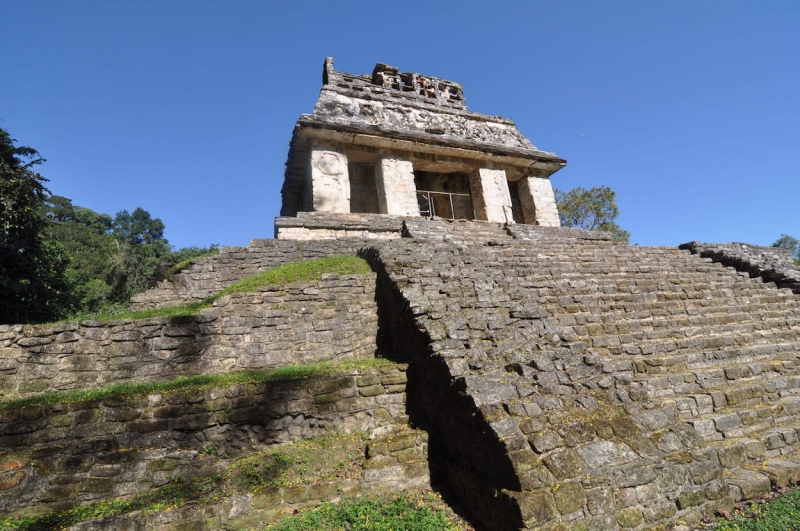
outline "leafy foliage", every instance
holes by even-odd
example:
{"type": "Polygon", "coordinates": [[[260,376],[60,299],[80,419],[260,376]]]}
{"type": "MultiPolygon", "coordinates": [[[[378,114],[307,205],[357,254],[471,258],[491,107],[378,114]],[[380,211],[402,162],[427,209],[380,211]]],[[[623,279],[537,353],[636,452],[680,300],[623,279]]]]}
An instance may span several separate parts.
{"type": "Polygon", "coordinates": [[[159,266],[184,260],[216,250],[216,245],[205,249],[194,247],[174,251],[164,237],[164,223],[139,207],[130,213],[124,209],[114,217],[75,205],[66,197],[51,195],[44,184],[48,181],[33,169],[44,161],[35,149],[17,145],[6,130],[0,128],[0,323],[24,323],[53,321],[68,315],[108,310],[125,306],[132,294],[146,289],[159,266]]]}
{"type": "Polygon", "coordinates": [[[567,192],[555,191],[561,224],[565,227],[572,227],[590,231],[595,230],[611,232],[615,241],[628,242],[630,234],[619,227],[615,221],[619,213],[615,198],[615,192],[607,186],[594,187],[589,190],[579,187],[567,192]]]}
{"type": "Polygon", "coordinates": [[[778,247],[788,249],[793,257],[794,257],[796,262],[800,265],[800,240],[797,239],[789,235],[783,234],[782,233],[781,237],[772,244],[773,247],[778,247]]]}
{"type": "Polygon", "coordinates": [[[43,207],[44,216],[50,221],[45,230],[46,237],[64,246],[70,258],[66,273],[69,294],[65,311],[65,315],[80,315],[98,312],[113,312],[125,307],[131,295],[145,290],[150,286],[151,280],[161,266],[208,254],[216,248],[215,244],[208,248],[189,247],[173,251],[164,235],[164,224],[160,219],[154,218],[145,210],[138,208],[131,213],[124,210],[113,216],[95,212],[87,208],[73,205],[71,199],[54,195],[47,198],[43,207]]]}
{"type": "Polygon", "coordinates": [[[774,530],[791,531],[800,531],[800,489],[796,489],[787,492],[771,501],[754,501],[730,515],[732,518],[728,521],[716,522],[709,526],[717,531],[770,531],[774,530]]]}
{"type": "Polygon", "coordinates": [[[464,529],[458,519],[442,507],[441,500],[433,493],[401,493],[383,498],[373,497],[358,497],[344,500],[339,503],[326,502],[313,509],[285,519],[266,529],[273,531],[302,531],[311,529],[325,531],[332,531],[345,529],[355,531],[435,531],[464,529]]]}
{"type": "Polygon", "coordinates": [[[31,168],[44,161],[34,148],[13,145],[15,141],[5,129],[0,129],[0,323],[23,322],[37,322],[51,320],[61,314],[67,286],[64,274],[67,258],[64,248],[56,243],[44,241],[42,231],[48,222],[39,211],[49,190],[43,185],[47,180],[31,168]]]}

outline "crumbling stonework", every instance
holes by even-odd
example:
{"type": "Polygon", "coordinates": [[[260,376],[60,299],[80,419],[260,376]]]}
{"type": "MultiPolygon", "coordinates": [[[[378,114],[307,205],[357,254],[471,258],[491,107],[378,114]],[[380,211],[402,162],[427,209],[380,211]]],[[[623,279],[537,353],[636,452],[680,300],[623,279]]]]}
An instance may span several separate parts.
{"type": "MultiPolygon", "coordinates": [[[[739,500],[752,498],[775,487],[800,483],[800,300],[790,291],[749,275],[755,270],[741,264],[740,271],[676,248],[628,246],[611,241],[609,234],[531,225],[386,216],[386,232],[400,235],[390,240],[358,238],[324,241],[256,240],[251,247],[231,249],[205,259],[165,282],[197,288],[181,292],[190,301],[200,289],[232,282],[236,276],[282,260],[351,252],[365,255],[377,273],[377,342],[371,348],[408,365],[404,413],[428,434],[430,446],[413,434],[413,449],[428,448],[432,473],[479,523],[491,529],[654,529],[680,522],[692,525],[739,500]]],[[[378,441],[371,450],[381,471],[366,466],[361,486],[390,487],[403,478],[416,485],[420,464],[404,470],[400,456],[386,456],[378,441]]],[[[83,425],[35,427],[40,413],[32,413],[12,437],[70,437],[90,428],[83,425]]],[[[239,309],[227,305],[234,335],[255,337],[265,324],[249,318],[250,300],[239,309]]],[[[81,359],[80,352],[45,353],[44,347],[61,344],[57,335],[76,330],[52,330],[49,345],[31,345],[43,359],[81,359]]],[[[247,360],[247,341],[229,345],[225,359],[247,360]]],[[[760,263],[770,252],[750,248],[737,259],[760,263]]],[[[356,381],[358,396],[369,396],[375,389],[368,379],[356,381]]],[[[349,215],[348,227],[355,230],[374,218],[349,215]]],[[[333,219],[317,213],[305,221],[333,227],[333,219]]],[[[378,398],[377,404],[398,410],[402,399],[378,398]]],[[[334,409],[351,402],[342,394],[328,404],[334,409]]],[[[194,345],[190,336],[177,335],[174,344],[194,345]]],[[[201,429],[218,430],[224,415],[201,429]]],[[[141,329],[158,323],[115,323],[141,329]]],[[[317,417],[297,410],[294,419],[317,417]]],[[[8,469],[6,476],[13,480],[19,469],[8,469]]],[[[13,431],[21,411],[5,429],[13,431]]],[[[325,348],[326,335],[313,348],[325,348]]],[[[181,431],[170,423],[164,429],[181,431]]]]}
{"type": "Polygon", "coordinates": [[[739,271],[746,272],[752,277],[757,277],[769,282],[774,282],[777,286],[790,289],[800,295],[800,267],[795,262],[789,250],[781,248],[757,246],[743,243],[716,244],[702,243],[694,241],[680,246],[680,248],[713,260],[727,266],[733,267],[739,271]]]}
{"type": "MultiPolygon", "coordinates": [[[[330,214],[376,213],[386,215],[439,217],[453,219],[477,219],[493,222],[524,223],[556,227],[560,225],[549,176],[565,165],[565,161],[550,153],[539,150],[508,119],[467,111],[461,84],[415,73],[400,73],[397,68],[379,63],[371,75],[352,75],[334,71],[332,59],[327,58],[324,65],[322,90],[313,114],[301,116],[295,129],[286,166],[281,216],[293,217],[302,212],[324,212],[330,214]],[[425,172],[462,180],[467,193],[457,193],[431,184],[421,176],[425,172]]],[[[277,238],[295,238],[298,231],[286,230],[280,219],[275,228],[277,238]]],[[[305,234],[313,238],[316,232],[309,227],[305,234]]]]}
{"type": "MultiPolygon", "coordinates": [[[[260,509],[269,509],[284,505],[295,507],[321,500],[342,489],[351,494],[376,492],[386,488],[422,488],[428,484],[426,434],[408,429],[404,403],[405,367],[399,364],[378,368],[345,371],[336,374],[219,388],[138,395],[3,410],[0,414],[0,446],[3,450],[0,490],[0,515],[30,507],[55,510],[68,508],[75,503],[99,502],[129,495],[166,484],[172,478],[189,478],[225,468],[228,459],[275,445],[331,433],[361,431],[375,435],[366,445],[361,482],[346,484],[334,482],[305,489],[275,487],[262,492],[260,497],[240,500],[236,516],[260,509]]],[[[212,505],[212,514],[203,517],[231,519],[231,514],[212,505]]],[[[186,516],[175,524],[187,526],[186,516]]]]}
{"type": "Polygon", "coordinates": [[[188,269],[159,282],[152,290],[132,296],[131,308],[136,310],[169,306],[187,302],[199,302],[237,281],[282,264],[344,254],[355,255],[365,244],[362,237],[367,239],[396,238],[400,236],[402,219],[355,216],[336,216],[332,219],[311,215],[291,219],[284,226],[297,231],[298,238],[291,240],[253,239],[249,246],[222,247],[216,256],[195,260],[188,269]],[[321,230],[330,234],[330,238],[313,238],[320,241],[302,242],[307,230],[321,230]],[[373,230],[367,230],[367,225],[373,226],[373,230]],[[344,238],[335,241],[336,236],[344,238]]]}
{"type": "Polygon", "coordinates": [[[558,524],[570,528],[649,529],[675,522],[695,523],[739,501],[800,479],[800,460],[795,449],[800,427],[800,301],[790,292],[671,248],[642,248],[613,243],[606,239],[570,238],[568,234],[533,237],[530,243],[513,240],[499,225],[476,234],[469,223],[449,224],[445,238],[409,229],[431,242],[426,246],[399,241],[376,246],[370,257],[379,272],[379,302],[385,350],[401,344],[394,355],[409,362],[409,400],[413,417],[428,428],[442,478],[480,522],[492,529],[549,529],[558,524]]]}
{"type": "Polygon", "coordinates": [[[216,301],[213,307],[200,311],[196,316],[181,318],[153,318],[140,320],[64,322],[51,325],[0,325],[0,397],[32,396],[37,393],[102,387],[110,384],[161,381],[183,376],[224,373],[235,370],[272,368],[301,363],[374,357],[377,331],[377,311],[374,299],[374,277],[370,275],[329,276],[320,281],[296,283],[281,287],[269,287],[260,292],[229,295],[216,301]]]}

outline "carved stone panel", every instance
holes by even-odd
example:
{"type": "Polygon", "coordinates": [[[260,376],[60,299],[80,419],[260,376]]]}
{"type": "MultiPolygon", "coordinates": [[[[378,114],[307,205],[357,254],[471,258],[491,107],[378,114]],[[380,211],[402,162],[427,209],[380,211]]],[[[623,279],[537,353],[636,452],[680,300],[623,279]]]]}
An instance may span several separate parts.
{"type": "Polygon", "coordinates": [[[348,213],[350,209],[350,188],[347,159],[344,153],[323,149],[312,149],[310,160],[311,187],[313,211],[343,213],[348,213]]]}

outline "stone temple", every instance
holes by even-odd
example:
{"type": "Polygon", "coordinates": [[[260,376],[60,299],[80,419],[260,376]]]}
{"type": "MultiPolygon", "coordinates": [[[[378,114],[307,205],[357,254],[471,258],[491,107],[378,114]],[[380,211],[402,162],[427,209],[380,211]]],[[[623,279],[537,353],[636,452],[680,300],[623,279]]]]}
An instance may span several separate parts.
{"type": "Polygon", "coordinates": [[[532,146],[509,120],[467,112],[459,84],[378,65],[370,76],[339,74],[326,59],[322,92],[314,114],[301,116],[292,138],[276,238],[262,238],[194,260],[130,301],[134,310],[198,303],[204,308],[184,315],[0,326],[0,522],[145,494],[179,479],[194,482],[235,468],[235,461],[320,437],[360,433],[347,460],[330,459],[332,468],[287,483],[269,484],[156,512],[141,510],[74,524],[81,531],[129,530],[250,529],[323,500],[432,487],[441,488],[479,528],[495,531],[625,530],[687,531],[776,489],[800,485],[800,271],[787,250],[736,243],[646,247],[613,241],[609,233],[560,227],[549,177],[566,162],[532,146]],[[220,293],[233,284],[276,266],[341,255],[364,257],[371,271],[267,286],[255,291],[220,293]],[[59,393],[125,384],[174,384],[177,378],[234,373],[271,375],[266,380],[161,391],[133,391],[77,402],[59,393]]]}
{"type": "Polygon", "coordinates": [[[559,227],[559,218],[549,177],[565,165],[566,161],[533,145],[509,119],[472,112],[467,109],[462,86],[458,83],[421,74],[400,72],[396,67],[378,63],[371,74],[355,75],[334,71],[332,58],[326,58],[323,71],[323,86],[313,114],[301,116],[296,125],[291,143],[282,193],[282,207],[276,230],[278,238],[306,239],[337,235],[330,232],[319,232],[319,219],[348,220],[347,214],[377,214],[397,216],[473,220],[559,227]],[[298,217],[316,221],[305,223],[285,218],[298,217]]]}

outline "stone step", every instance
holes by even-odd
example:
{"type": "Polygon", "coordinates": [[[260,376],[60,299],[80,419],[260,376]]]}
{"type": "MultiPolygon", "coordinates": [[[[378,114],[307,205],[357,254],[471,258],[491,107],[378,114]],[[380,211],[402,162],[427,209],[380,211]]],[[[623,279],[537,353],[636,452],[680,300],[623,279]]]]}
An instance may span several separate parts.
{"type": "Polygon", "coordinates": [[[522,287],[536,289],[537,300],[551,304],[558,304],[563,306],[580,305],[592,307],[597,305],[608,306],[615,304],[636,303],[646,302],[652,304],[685,300],[702,302],[711,299],[720,298],[728,300],[732,299],[739,303],[746,303],[751,300],[755,303],[792,302],[797,303],[798,299],[787,290],[770,290],[759,284],[727,278],[716,278],[709,280],[702,277],[692,278],[681,277],[680,282],[664,281],[662,275],[656,280],[626,279],[614,280],[608,279],[602,283],[590,279],[560,284],[552,281],[533,279],[524,279],[516,284],[522,287]]]}
{"type": "Polygon", "coordinates": [[[774,370],[762,371],[758,377],[747,379],[730,384],[722,370],[709,371],[699,376],[710,376],[705,379],[698,378],[697,373],[657,377],[648,381],[639,379],[632,382],[627,391],[632,400],[643,402],[649,401],[674,400],[679,404],[679,409],[684,412],[681,418],[689,418],[700,411],[692,408],[692,401],[697,401],[697,396],[704,395],[712,398],[716,407],[738,406],[737,407],[758,405],[785,396],[800,394],[800,371],[795,363],[795,367],[788,367],[778,371],[774,370]],[[688,401],[683,399],[689,397],[688,401]]]}
{"type": "MultiPolygon", "coordinates": [[[[721,409],[709,414],[705,414],[684,421],[695,429],[703,440],[710,441],[733,440],[741,438],[759,440],[765,444],[767,452],[766,457],[775,457],[794,450],[785,447],[778,437],[785,433],[794,433],[794,442],[797,442],[797,430],[800,426],[800,396],[790,395],[758,406],[721,409]]],[[[790,445],[794,443],[786,442],[792,438],[787,435],[783,441],[790,445]]]]}
{"type": "MultiPolygon", "coordinates": [[[[727,379],[736,379],[731,375],[753,373],[757,374],[756,369],[746,367],[755,364],[760,364],[773,362],[780,363],[800,357],[800,341],[790,341],[781,343],[773,343],[758,345],[746,345],[742,347],[701,351],[682,350],[677,353],[663,356],[642,356],[626,358],[625,363],[638,373],[659,374],[674,372],[676,367],[681,367],[685,370],[694,371],[710,370],[719,368],[727,371],[727,379]]],[[[613,367],[623,367],[618,359],[613,367]]]]}
{"type": "Polygon", "coordinates": [[[657,388],[668,378],[680,394],[681,389],[690,388],[696,383],[701,389],[709,389],[727,384],[728,382],[772,372],[787,374],[791,371],[796,371],[800,362],[800,342],[788,342],[777,344],[749,345],[728,349],[719,349],[707,352],[679,352],[672,355],[624,360],[612,359],[602,364],[603,373],[615,372],[627,374],[624,383],[632,385],[637,382],[657,388]]]}
{"type": "MultiPolygon", "coordinates": [[[[800,339],[800,327],[787,326],[784,320],[773,320],[773,327],[763,327],[764,323],[754,323],[730,325],[711,325],[689,328],[668,329],[662,334],[655,332],[635,332],[607,335],[583,336],[565,327],[553,331],[569,342],[559,345],[541,345],[540,350],[547,351],[564,347],[574,354],[587,354],[620,361],[628,361],[636,363],[642,372],[658,373],[672,371],[656,369],[659,367],[669,367],[675,364],[675,359],[671,356],[686,356],[687,362],[695,354],[715,356],[718,351],[724,351],[756,347],[761,345],[790,343],[795,345],[800,339]]],[[[734,356],[721,354],[719,358],[728,358],[734,356]]]]}
{"type": "Polygon", "coordinates": [[[545,313],[550,315],[562,326],[575,333],[588,339],[597,336],[633,335],[637,340],[662,337],[690,337],[695,335],[698,327],[708,328],[730,326],[749,326],[753,329],[759,330],[774,327],[789,328],[797,326],[800,321],[800,306],[785,304],[755,304],[744,306],[722,300],[710,305],[693,308],[682,305],[660,305],[652,309],[643,304],[641,310],[629,305],[626,311],[621,310],[586,313],[572,312],[557,313],[558,307],[554,308],[548,305],[525,305],[529,308],[540,307],[545,313]]]}
{"type": "MultiPolygon", "coordinates": [[[[627,300],[638,302],[642,296],[648,296],[647,301],[674,300],[687,298],[700,299],[737,296],[769,297],[785,301],[796,300],[789,291],[768,290],[754,282],[731,279],[727,277],[709,277],[703,274],[690,274],[676,273],[671,281],[668,273],[661,272],[650,275],[623,275],[615,277],[592,278],[590,274],[570,279],[559,279],[536,272],[526,275],[520,273],[507,275],[493,271],[488,272],[479,265],[469,267],[446,266],[430,272],[450,271],[458,274],[457,278],[466,284],[485,279],[495,284],[513,286],[518,293],[529,289],[534,293],[525,293],[529,298],[534,296],[547,302],[556,303],[560,301],[571,304],[601,300],[627,300]],[[465,276],[470,274],[478,275],[478,279],[465,276]]],[[[403,267],[404,271],[418,271],[425,268],[418,265],[403,267]]]]}

